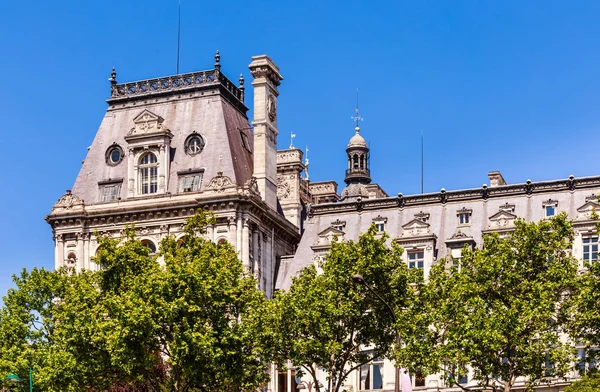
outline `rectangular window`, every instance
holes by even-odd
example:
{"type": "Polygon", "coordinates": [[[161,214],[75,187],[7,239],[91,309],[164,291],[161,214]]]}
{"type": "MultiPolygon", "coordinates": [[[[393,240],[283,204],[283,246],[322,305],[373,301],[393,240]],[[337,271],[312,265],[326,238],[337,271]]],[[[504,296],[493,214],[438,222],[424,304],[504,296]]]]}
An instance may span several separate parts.
{"type": "Polygon", "coordinates": [[[110,183],[99,183],[99,189],[98,202],[108,202],[116,200],[120,198],[121,182],[117,183],[114,182],[110,183]]]}
{"type": "Polygon", "coordinates": [[[383,222],[375,222],[375,225],[378,233],[379,231],[380,233],[385,231],[385,223],[383,222]]]}
{"type": "Polygon", "coordinates": [[[336,225],[332,226],[332,227],[340,231],[343,231],[344,227],[343,225],[336,225]]]}
{"type": "Polygon", "coordinates": [[[383,389],[383,367],[384,363],[382,358],[375,358],[371,363],[367,364],[361,366],[360,371],[360,384],[359,391],[368,391],[379,390],[383,389]]]}
{"type": "Polygon", "coordinates": [[[598,236],[583,237],[583,261],[591,263],[598,261],[598,236]]]}
{"type": "Polygon", "coordinates": [[[408,255],[409,262],[408,264],[409,268],[416,268],[423,269],[424,267],[424,251],[416,251],[412,252],[409,252],[408,255]]]}
{"type": "Polygon", "coordinates": [[[470,223],[470,213],[462,213],[458,215],[459,225],[469,225],[470,223]]]}
{"type": "Polygon", "coordinates": [[[545,205],[545,216],[547,217],[551,217],[555,215],[555,207],[551,205],[547,205],[546,207],[545,205]]]}

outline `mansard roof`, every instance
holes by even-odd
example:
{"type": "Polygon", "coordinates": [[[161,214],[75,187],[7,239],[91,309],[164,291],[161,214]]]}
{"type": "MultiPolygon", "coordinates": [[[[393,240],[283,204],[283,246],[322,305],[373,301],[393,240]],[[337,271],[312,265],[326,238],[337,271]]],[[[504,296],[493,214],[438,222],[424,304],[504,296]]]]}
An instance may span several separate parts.
{"type": "MultiPolygon", "coordinates": [[[[251,178],[253,170],[253,137],[243,102],[239,101],[239,89],[234,91],[237,96],[225,88],[225,81],[234,86],[220,74],[222,79],[186,87],[183,83],[169,89],[165,87],[150,91],[146,91],[156,80],[134,82],[128,93],[120,87],[128,84],[121,85],[113,84],[109,106],[89,150],[72,190],[73,194],[84,200],[87,205],[97,201],[98,183],[113,178],[128,179],[127,151],[133,132],[142,120],[154,121],[153,126],[161,127],[158,133],[170,139],[169,181],[166,192],[177,193],[178,172],[203,169],[204,175],[200,190],[204,190],[209,181],[220,172],[238,185],[243,185],[251,178]],[[205,141],[204,151],[195,155],[186,154],[184,145],[186,138],[195,132],[201,135],[205,141]],[[108,165],[106,161],[106,150],[115,143],[124,150],[126,158],[117,165],[108,165]]],[[[127,184],[123,183],[121,194],[125,196],[127,184]]],[[[182,78],[184,84],[187,75],[178,75],[182,78]]],[[[157,83],[166,78],[156,79],[157,83]]],[[[143,144],[143,140],[135,142],[143,144]]]]}

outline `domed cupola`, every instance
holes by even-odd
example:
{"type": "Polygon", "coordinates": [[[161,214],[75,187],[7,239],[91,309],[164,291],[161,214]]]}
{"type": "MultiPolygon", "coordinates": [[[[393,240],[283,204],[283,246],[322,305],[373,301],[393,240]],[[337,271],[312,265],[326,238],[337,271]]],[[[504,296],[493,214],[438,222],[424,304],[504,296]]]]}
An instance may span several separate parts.
{"type": "Polygon", "coordinates": [[[369,149],[365,140],[360,134],[360,129],[357,124],[355,131],[355,135],[350,140],[346,150],[348,158],[348,164],[346,172],[345,181],[348,184],[356,183],[363,184],[369,184],[371,181],[369,166],[369,149]]]}
{"type": "Polygon", "coordinates": [[[356,114],[353,118],[356,122],[355,133],[350,140],[346,149],[348,162],[345,179],[346,184],[348,184],[341,194],[340,201],[346,201],[355,200],[359,198],[364,199],[369,198],[369,193],[367,186],[371,181],[369,166],[369,149],[365,140],[360,134],[360,129],[357,123],[362,119],[359,115],[358,106],[357,104],[356,114]]]}

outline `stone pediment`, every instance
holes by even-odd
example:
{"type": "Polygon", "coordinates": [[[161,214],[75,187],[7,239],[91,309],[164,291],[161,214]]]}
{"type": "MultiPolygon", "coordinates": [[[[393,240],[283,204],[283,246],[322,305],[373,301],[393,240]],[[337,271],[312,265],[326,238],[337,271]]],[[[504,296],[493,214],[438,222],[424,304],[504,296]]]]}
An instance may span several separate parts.
{"type": "Polygon", "coordinates": [[[509,226],[513,227],[515,219],[517,219],[517,215],[504,210],[502,210],[497,213],[493,215],[489,218],[491,222],[489,226],[490,229],[500,229],[509,226]]]}
{"type": "Polygon", "coordinates": [[[317,240],[312,247],[313,249],[326,248],[330,247],[332,243],[336,237],[343,242],[345,233],[337,228],[329,227],[319,233],[317,240]]]}
{"type": "Polygon", "coordinates": [[[407,223],[402,226],[403,230],[404,230],[402,236],[421,236],[430,234],[430,225],[427,223],[419,219],[414,219],[407,223]]]}
{"type": "Polygon", "coordinates": [[[155,135],[161,133],[165,134],[169,134],[171,132],[169,130],[163,127],[163,118],[145,109],[133,119],[135,126],[128,132],[127,136],[155,135]]]}
{"type": "Polygon", "coordinates": [[[592,219],[592,215],[595,210],[596,213],[600,213],[600,204],[595,201],[591,200],[588,200],[587,202],[578,208],[577,209],[578,214],[578,218],[583,219],[592,219]]]}
{"type": "Polygon", "coordinates": [[[452,236],[445,241],[447,245],[452,247],[461,246],[465,244],[465,243],[469,243],[474,244],[475,242],[473,238],[469,235],[465,233],[460,230],[457,230],[452,236]]]}

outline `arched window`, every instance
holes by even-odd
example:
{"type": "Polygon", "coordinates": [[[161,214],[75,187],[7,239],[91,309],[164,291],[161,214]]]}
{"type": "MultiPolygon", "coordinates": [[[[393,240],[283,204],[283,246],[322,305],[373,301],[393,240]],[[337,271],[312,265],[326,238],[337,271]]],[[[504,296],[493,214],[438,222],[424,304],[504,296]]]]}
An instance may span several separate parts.
{"type": "Polygon", "coordinates": [[[363,170],[365,169],[365,157],[366,156],[362,155],[360,157],[360,169],[363,170]]]}
{"type": "Polygon", "coordinates": [[[150,152],[143,155],[140,160],[139,169],[139,176],[140,190],[141,194],[151,194],[156,193],[158,189],[157,183],[158,164],[156,156],[150,152]]]}
{"type": "Polygon", "coordinates": [[[355,154],[353,157],[353,167],[354,169],[358,169],[359,168],[359,164],[358,155],[355,154]]]}
{"type": "Polygon", "coordinates": [[[150,254],[155,254],[156,252],[156,246],[151,240],[147,240],[146,238],[146,240],[142,240],[142,244],[150,250],[150,254]]]}

